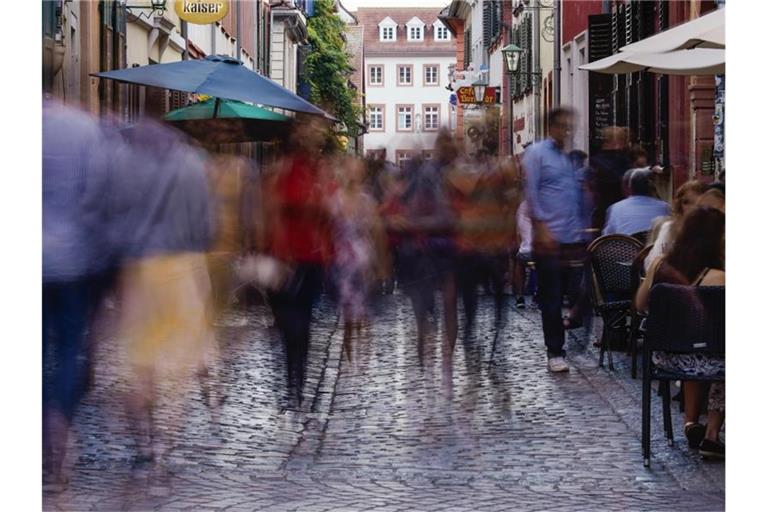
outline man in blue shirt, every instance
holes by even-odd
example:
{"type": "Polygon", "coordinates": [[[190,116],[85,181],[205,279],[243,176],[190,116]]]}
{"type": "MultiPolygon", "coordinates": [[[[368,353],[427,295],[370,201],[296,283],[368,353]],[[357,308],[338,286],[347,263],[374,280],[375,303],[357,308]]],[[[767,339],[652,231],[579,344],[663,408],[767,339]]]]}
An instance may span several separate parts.
{"type": "Polygon", "coordinates": [[[611,205],[607,211],[607,221],[602,233],[603,235],[612,234],[621,234],[630,235],[650,231],[653,221],[658,217],[669,216],[671,211],[668,203],[652,197],[651,170],[644,168],[628,170],[629,178],[630,197],[611,205]]]}
{"type": "MultiPolygon", "coordinates": [[[[564,358],[565,335],[562,314],[563,282],[569,269],[580,272],[575,262],[582,261],[584,252],[583,241],[584,225],[582,212],[583,204],[582,184],[569,156],[564,150],[565,144],[572,131],[574,114],[570,109],[559,108],[549,113],[549,137],[533,145],[526,150],[523,160],[527,183],[526,193],[533,225],[533,250],[537,273],[540,304],[549,371],[556,372],[568,371],[569,367],[564,358]]],[[[572,276],[570,282],[581,282],[580,276],[572,276]]]]}

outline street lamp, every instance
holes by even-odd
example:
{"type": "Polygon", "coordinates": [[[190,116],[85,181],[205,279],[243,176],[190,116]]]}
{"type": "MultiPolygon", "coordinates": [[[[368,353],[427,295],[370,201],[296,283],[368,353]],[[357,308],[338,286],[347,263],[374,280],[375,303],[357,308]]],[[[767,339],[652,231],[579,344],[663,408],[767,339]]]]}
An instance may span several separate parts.
{"type": "MultiPolygon", "coordinates": [[[[127,10],[133,14],[133,10],[137,10],[142,11],[147,10],[151,11],[146,16],[148,20],[153,13],[157,16],[162,16],[167,9],[167,0],[151,0],[150,5],[127,5],[125,0],[120,3],[123,3],[126,10],[127,10]]],[[[145,13],[140,12],[138,17],[143,17],[145,13]]]]}
{"type": "Polygon", "coordinates": [[[505,59],[506,67],[508,73],[517,73],[519,69],[519,65],[521,56],[523,49],[516,45],[511,43],[501,49],[501,51],[505,59]]]}
{"type": "Polygon", "coordinates": [[[485,89],[488,84],[486,80],[482,78],[480,78],[473,83],[472,82],[472,86],[474,90],[476,102],[480,104],[482,103],[485,95],[485,89]]]}

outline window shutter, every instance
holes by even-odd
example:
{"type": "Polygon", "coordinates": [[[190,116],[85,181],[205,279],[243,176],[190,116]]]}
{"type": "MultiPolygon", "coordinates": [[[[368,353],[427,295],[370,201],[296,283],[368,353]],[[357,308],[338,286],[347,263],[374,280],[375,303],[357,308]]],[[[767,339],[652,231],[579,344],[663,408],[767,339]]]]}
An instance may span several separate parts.
{"type": "Polygon", "coordinates": [[[472,31],[471,27],[465,31],[464,38],[464,69],[467,69],[471,61],[471,49],[472,31]]]}
{"type": "Polygon", "coordinates": [[[532,19],[530,15],[527,15],[524,20],[522,25],[523,27],[523,47],[525,50],[523,56],[524,57],[523,66],[524,75],[522,77],[523,83],[522,87],[524,91],[528,91],[531,87],[532,83],[531,75],[532,69],[532,19]]]}
{"type": "Polygon", "coordinates": [[[491,41],[492,37],[492,10],[493,6],[491,1],[485,1],[483,4],[483,44],[486,49],[490,46],[491,41]]]}
{"type": "MultiPolygon", "coordinates": [[[[512,97],[517,97],[520,91],[519,82],[519,73],[511,74],[510,81],[510,89],[512,97]]],[[[519,26],[513,29],[511,40],[512,43],[518,46],[520,45],[520,30],[519,26]]]]}
{"type": "MultiPolygon", "coordinates": [[[[600,149],[602,142],[602,129],[612,124],[611,119],[613,110],[611,90],[613,86],[613,76],[590,72],[588,78],[589,82],[588,97],[589,110],[588,131],[590,139],[589,150],[591,154],[600,149]]],[[[610,14],[600,14],[588,16],[588,60],[592,62],[613,55],[614,29],[613,31],[615,17],[610,14]]]]}

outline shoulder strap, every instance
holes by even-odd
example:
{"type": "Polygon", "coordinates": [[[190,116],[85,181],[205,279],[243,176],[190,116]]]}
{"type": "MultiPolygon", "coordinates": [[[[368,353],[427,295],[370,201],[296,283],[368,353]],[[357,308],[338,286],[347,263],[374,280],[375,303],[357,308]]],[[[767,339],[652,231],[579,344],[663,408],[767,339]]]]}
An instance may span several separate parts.
{"type": "Polygon", "coordinates": [[[708,273],[710,269],[706,266],[699,275],[693,284],[693,286],[699,286],[708,273]]]}

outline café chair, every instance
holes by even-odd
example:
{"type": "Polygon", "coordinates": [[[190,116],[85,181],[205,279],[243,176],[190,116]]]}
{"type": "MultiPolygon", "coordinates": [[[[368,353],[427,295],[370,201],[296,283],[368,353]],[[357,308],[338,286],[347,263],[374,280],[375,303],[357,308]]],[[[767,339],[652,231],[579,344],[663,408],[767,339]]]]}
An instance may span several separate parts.
{"type": "Polygon", "coordinates": [[[662,398],[664,430],[669,447],[674,443],[671,415],[670,382],[677,380],[712,382],[725,382],[725,376],[699,376],[690,373],[670,371],[656,367],[652,360],[652,352],[661,351],[683,354],[703,354],[725,358],[725,287],[698,287],[657,283],[651,290],[649,312],[643,350],[642,415],[642,449],[644,466],[650,466],[651,451],[650,445],[652,381],[658,381],[662,398]]]}

